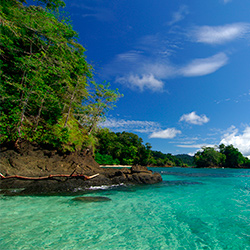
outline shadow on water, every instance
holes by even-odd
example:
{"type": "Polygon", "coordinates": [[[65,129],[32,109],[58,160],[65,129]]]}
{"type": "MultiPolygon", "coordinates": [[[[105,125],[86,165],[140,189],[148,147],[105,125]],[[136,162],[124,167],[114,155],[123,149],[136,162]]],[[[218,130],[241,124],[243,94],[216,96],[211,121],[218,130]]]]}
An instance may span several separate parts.
{"type": "Polygon", "coordinates": [[[231,176],[230,174],[220,173],[191,173],[175,172],[161,171],[160,173],[163,175],[172,175],[176,176],[193,177],[216,177],[227,178],[231,176]]]}
{"type": "Polygon", "coordinates": [[[204,183],[200,182],[197,182],[181,180],[177,180],[173,181],[163,181],[159,183],[155,184],[147,185],[122,185],[100,186],[96,186],[84,189],[82,188],[76,188],[70,192],[60,192],[33,194],[28,194],[21,192],[25,189],[1,189],[0,192],[0,198],[6,197],[7,196],[11,197],[16,196],[41,196],[39,197],[46,196],[64,196],[97,195],[111,195],[115,192],[119,192],[132,193],[142,190],[147,190],[151,189],[164,187],[169,186],[177,186],[200,185],[204,183]]]}
{"type": "Polygon", "coordinates": [[[163,181],[162,184],[164,186],[180,186],[195,185],[203,185],[203,183],[201,182],[184,181],[180,180],[176,180],[174,181],[163,181]]]}
{"type": "Polygon", "coordinates": [[[107,194],[111,194],[115,191],[124,192],[137,192],[135,191],[139,189],[144,187],[140,185],[128,185],[122,184],[120,185],[113,185],[107,186],[109,185],[98,186],[94,186],[86,188],[75,188],[71,191],[63,192],[33,193],[25,193],[25,188],[17,189],[19,188],[13,189],[0,189],[0,198],[7,197],[7,196],[11,197],[18,196],[41,196],[39,197],[48,196],[71,196],[90,195],[107,194]]]}

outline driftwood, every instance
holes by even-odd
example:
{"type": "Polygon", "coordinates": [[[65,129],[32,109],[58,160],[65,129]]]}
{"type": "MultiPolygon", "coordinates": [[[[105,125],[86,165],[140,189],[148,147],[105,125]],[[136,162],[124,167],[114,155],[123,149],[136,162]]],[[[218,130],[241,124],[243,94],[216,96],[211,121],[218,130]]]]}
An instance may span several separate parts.
{"type": "Polygon", "coordinates": [[[97,174],[91,175],[93,176],[88,176],[81,174],[73,174],[69,175],[63,174],[52,175],[40,177],[28,177],[16,175],[10,176],[4,176],[4,175],[0,173],[1,180],[2,179],[6,179],[15,178],[27,180],[36,180],[49,179],[55,177],[82,177],[86,180],[92,179],[93,178],[99,175],[99,173],[97,174]]]}

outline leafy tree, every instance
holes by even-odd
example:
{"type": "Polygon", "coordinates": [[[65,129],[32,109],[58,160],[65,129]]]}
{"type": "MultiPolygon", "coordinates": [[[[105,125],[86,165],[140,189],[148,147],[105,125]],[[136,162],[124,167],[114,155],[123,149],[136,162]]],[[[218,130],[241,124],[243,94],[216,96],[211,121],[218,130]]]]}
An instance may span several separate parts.
{"type": "Polygon", "coordinates": [[[96,135],[98,139],[98,144],[96,152],[102,155],[110,155],[113,159],[117,159],[121,164],[126,165],[138,164],[143,165],[148,165],[151,155],[151,146],[148,142],[146,145],[143,145],[143,140],[135,134],[126,132],[119,133],[115,133],[110,131],[106,128],[104,129],[99,129],[96,135]]]}
{"type": "Polygon", "coordinates": [[[185,164],[189,166],[194,166],[194,160],[193,156],[191,156],[187,154],[179,154],[174,156],[179,159],[185,164]]]}
{"type": "Polygon", "coordinates": [[[1,1],[0,12],[0,53],[1,64],[0,101],[0,143],[9,142],[15,142],[17,147],[20,140],[24,139],[37,142],[48,143],[65,150],[79,150],[87,145],[93,146],[95,140],[91,134],[97,124],[105,115],[108,109],[112,108],[119,95],[118,91],[111,90],[108,85],[97,84],[93,81],[92,68],[87,62],[84,53],[85,49],[77,42],[77,33],[73,30],[67,17],[60,14],[58,8],[66,5],[60,0],[43,0],[37,1],[37,6],[24,4],[22,0],[1,1]]]}
{"type": "MultiPolygon", "coordinates": [[[[96,151],[96,158],[100,164],[102,162],[100,156],[105,157],[107,155],[112,156],[112,159],[118,160],[120,164],[127,165],[137,164],[142,165],[167,166],[165,165],[178,166],[183,166],[183,161],[170,154],[164,154],[159,151],[152,151],[150,143],[143,144],[143,140],[135,134],[127,132],[117,133],[111,132],[109,129],[105,128],[103,129],[99,129],[96,135],[98,139],[98,143],[96,151]]],[[[105,164],[103,159],[103,162],[101,164],[105,164]]]]}
{"type": "Polygon", "coordinates": [[[232,145],[225,146],[224,144],[221,144],[219,147],[221,153],[225,155],[226,158],[224,164],[223,164],[225,167],[234,168],[240,167],[244,165],[247,161],[246,159],[239,150],[232,145]]]}
{"type": "Polygon", "coordinates": [[[96,153],[95,155],[95,159],[97,163],[104,165],[116,165],[120,164],[119,160],[117,159],[112,159],[114,158],[110,155],[106,155],[108,154],[103,155],[99,153],[96,153]]]}
{"type": "Polygon", "coordinates": [[[221,166],[224,164],[225,160],[225,155],[215,150],[215,148],[211,147],[203,147],[202,150],[204,151],[200,151],[195,154],[194,159],[196,166],[201,168],[208,167],[216,167],[221,166]]]}
{"type": "Polygon", "coordinates": [[[114,90],[110,90],[110,85],[105,82],[102,84],[98,84],[93,81],[92,81],[90,86],[89,87],[88,95],[82,100],[83,102],[83,106],[78,110],[78,114],[75,115],[79,117],[79,121],[87,127],[88,127],[88,133],[91,134],[93,130],[97,128],[97,126],[100,122],[104,120],[106,112],[111,109],[115,107],[114,103],[116,102],[118,98],[122,97],[122,96],[118,91],[118,89],[114,90]]]}

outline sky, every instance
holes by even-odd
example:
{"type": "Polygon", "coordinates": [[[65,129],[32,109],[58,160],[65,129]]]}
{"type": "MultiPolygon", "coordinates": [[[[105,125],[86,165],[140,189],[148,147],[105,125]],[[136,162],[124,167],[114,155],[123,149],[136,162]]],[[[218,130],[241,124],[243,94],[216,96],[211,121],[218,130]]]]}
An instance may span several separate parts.
{"type": "Polygon", "coordinates": [[[147,0],[66,0],[66,6],[64,10],[69,13],[72,20],[73,29],[79,33],[79,41],[86,49],[87,60],[94,68],[95,80],[100,83],[104,81],[110,82],[112,90],[118,88],[120,93],[124,95],[116,104],[116,108],[108,112],[106,121],[102,125],[115,132],[125,131],[134,133],[143,139],[143,143],[149,142],[154,150],[174,154],[194,154],[204,146],[225,145],[233,144],[245,157],[250,157],[250,0],[244,0],[147,0]]]}

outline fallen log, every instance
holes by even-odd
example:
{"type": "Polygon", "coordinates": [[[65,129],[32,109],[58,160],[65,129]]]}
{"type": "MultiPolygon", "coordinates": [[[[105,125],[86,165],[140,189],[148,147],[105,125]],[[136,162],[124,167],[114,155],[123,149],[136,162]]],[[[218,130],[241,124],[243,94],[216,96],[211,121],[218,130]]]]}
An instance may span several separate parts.
{"type": "Polygon", "coordinates": [[[0,173],[1,180],[2,179],[6,179],[15,178],[27,180],[36,180],[49,179],[55,177],[82,177],[87,180],[91,179],[99,175],[99,173],[95,174],[91,176],[87,176],[82,174],[73,174],[69,175],[61,174],[53,175],[38,177],[29,177],[16,175],[10,176],[4,176],[4,175],[0,173]]]}

